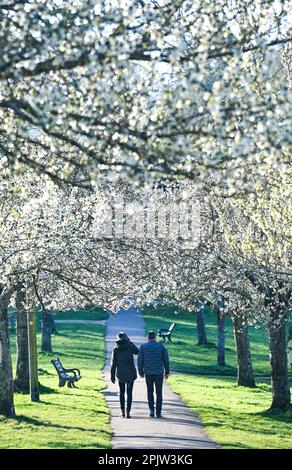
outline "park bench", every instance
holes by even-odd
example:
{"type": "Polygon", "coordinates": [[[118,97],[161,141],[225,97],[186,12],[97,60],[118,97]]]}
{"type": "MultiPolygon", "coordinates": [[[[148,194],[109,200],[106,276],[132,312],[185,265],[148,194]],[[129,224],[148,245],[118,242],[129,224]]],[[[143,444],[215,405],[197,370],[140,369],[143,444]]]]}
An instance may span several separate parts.
{"type": "Polygon", "coordinates": [[[167,338],[169,342],[172,342],[171,337],[173,331],[176,325],[175,321],[174,323],[171,324],[168,330],[166,329],[159,329],[158,332],[160,339],[161,337],[161,342],[164,343],[166,339],[167,338]]]}
{"type": "Polygon", "coordinates": [[[66,369],[63,367],[59,358],[55,359],[52,359],[51,362],[55,368],[58,374],[59,378],[59,387],[63,387],[66,383],[67,381],[67,386],[70,388],[75,387],[74,383],[80,380],[81,378],[80,370],[76,368],[72,369],[66,369]],[[69,375],[68,373],[72,373],[74,375],[69,375]]]}

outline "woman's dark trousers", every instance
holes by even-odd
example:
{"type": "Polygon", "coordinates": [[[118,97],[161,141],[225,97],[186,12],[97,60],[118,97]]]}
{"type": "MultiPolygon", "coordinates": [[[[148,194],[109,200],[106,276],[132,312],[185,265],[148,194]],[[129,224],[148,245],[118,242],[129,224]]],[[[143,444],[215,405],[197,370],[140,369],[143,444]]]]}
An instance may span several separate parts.
{"type": "Polygon", "coordinates": [[[125,393],[127,390],[127,412],[130,412],[132,404],[132,395],[134,382],[130,382],[124,383],[119,382],[120,394],[120,404],[121,410],[125,410],[125,393]]]}
{"type": "Polygon", "coordinates": [[[156,396],[156,415],[160,415],[161,414],[162,406],[162,398],[163,378],[163,374],[154,375],[152,374],[150,375],[146,375],[146,381],[148,398],[148,402],[149,410],[154,413],[154,386],[155,384],[156,396]]]}

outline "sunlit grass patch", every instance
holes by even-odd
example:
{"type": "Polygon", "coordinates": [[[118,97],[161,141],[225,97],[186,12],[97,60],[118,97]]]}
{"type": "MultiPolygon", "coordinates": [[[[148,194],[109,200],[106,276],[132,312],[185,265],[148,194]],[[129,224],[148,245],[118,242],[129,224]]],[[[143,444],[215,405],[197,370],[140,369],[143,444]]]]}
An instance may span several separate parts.
{"type": "Polygon", "coordinates": [[[172,374],[169,380],[172,389],[180,395],[182,399],[202,420],[208,435],[224,448],[292,448],[292,412],[267,412],[272,400],[271,385],[268,378],[270,371],[267,334],[264,327],[258,329],[250,328],[250,340],[254,371],[257,376],[257,387],[253,389],[236,386],[236,352],[231,321],[226,318],[226,367],[219,367],[216,363],[217,356],[216,341],[216,316],[210,313],[206,314],[206,328],[209,342],[207,346],[197,346],[196,316],[173,307],[147,307],[144,311],[147,329],[167,328],[173,321],[177,322],[173,335],[173,343],[165,343],[170,355],[170,362],[172,374]]]}
{"type": "MultiPolygon", "coordinates": [[[[53,348],[56,353],[50,354],[38,352],[39,378],[41,385],[41,403],[31,403],[28,395],[15,394],[15,404],[17,416],[15,419],[0,419],[0,448],[109,448],[111,439],[108,409],[102,393],[104,386],[102,370],[104,363],[104,325],[58,324],[58,335],[53,335],[53,348]],[[50,361],[51,358],[58,355],[66,368],[78,367],[81,371],[82,378],[77,385],[79,389],[59,388],[57,375],[50,361]]],[[[15,351],[15,338],[12,334],[11,341],[15,351]]],[[[38,334],[38,344],[40,344],[40,338],[38,334]]]]}

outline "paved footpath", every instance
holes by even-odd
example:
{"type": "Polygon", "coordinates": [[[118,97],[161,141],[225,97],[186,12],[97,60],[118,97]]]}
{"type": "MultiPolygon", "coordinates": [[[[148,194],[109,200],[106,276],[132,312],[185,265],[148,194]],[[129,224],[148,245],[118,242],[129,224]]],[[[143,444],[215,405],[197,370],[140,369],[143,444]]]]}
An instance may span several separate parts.
{"type": "Polygon", "coordinates": [[[111,425],[113,432],[112,445],[114,449],[193,449],[198,448],[213,449],[219,447],[205,434],[202,424],[197,416],[184,405],[177,394],[173,393],[168,385],[164,384],[164,390],[163,419],[150,418],[148,414],[145,380],[140,378],[135,381],[133,397],[133,405],[131,413],[132,419],[125,419],[120,417],[120,413],[118,393],[118,384],[112,384],[110,380],[110,362],[112,349],[115,343],[116,334],[120,331],[126,332],[132,341],[139,346],[145,341],[145,326],[142,314],[139,309],[131,308],[127,310],[120,310],[116,316],[110,316],[107,323],[106,346],[106,362],[104,371],[107,388],[104,392],[111,414],[111,425]]]}

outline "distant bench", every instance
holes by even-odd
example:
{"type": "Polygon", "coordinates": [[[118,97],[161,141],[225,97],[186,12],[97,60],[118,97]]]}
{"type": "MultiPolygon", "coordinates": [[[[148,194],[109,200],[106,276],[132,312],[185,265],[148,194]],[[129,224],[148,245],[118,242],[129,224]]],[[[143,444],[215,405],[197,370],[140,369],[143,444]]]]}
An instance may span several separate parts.
{"type": "Polygon", "coordinates": [[[76,368],[72,369],[66,369],[63,367],[59,358],[55,359],[52,359],[51,362],[55,368],[58,374],[59,380],[59,387],[64,387],[67,381],[67,386],[70,388],[74,387],[75,389],[75,382],[79,381],[81,379],[81,375],[80,370],[76,368]],[[68,375],[68,373],[72,373],[74,375],[68,375]]]}
{"type": "Polygon", "coordinates": [[[173,342],[172,341],[171,337],[174,329],[177,323],[173,322],[168,329],[159,329],[158,332],[160,339],[161,337],[161,342],[164,343],[166,339],[167,338],[169,342],[173,342]]]}

